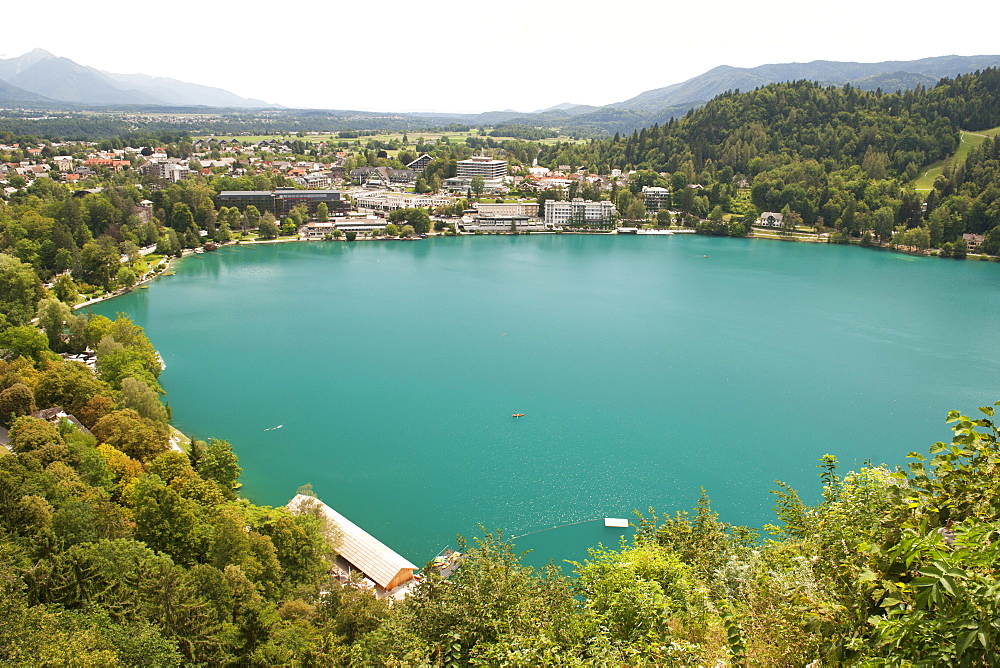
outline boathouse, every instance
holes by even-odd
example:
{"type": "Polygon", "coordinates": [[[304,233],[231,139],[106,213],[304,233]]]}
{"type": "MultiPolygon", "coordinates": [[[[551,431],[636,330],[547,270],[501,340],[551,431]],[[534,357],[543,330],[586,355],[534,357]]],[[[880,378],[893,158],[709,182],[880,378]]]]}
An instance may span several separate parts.
{"type": "Polygon", "coordinates": [[[296,512],[302,503],[308,501],[316,503],[326,517],[337,528],[341,542],[335,547],[340,557],[353,568],[371,580],[381,589],[388,592],[413,579],[413,573],[418,567],[369,534],[351,521],[314,497],[298,494],[286,505],[292,512],[296,512]]]}

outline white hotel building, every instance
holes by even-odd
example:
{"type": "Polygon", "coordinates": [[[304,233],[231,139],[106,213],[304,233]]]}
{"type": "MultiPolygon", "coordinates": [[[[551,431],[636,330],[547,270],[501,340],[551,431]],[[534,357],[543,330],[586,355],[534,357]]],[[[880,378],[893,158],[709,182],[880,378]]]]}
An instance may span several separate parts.
{"type": "Polygon", "coordinates": [[[507,160],[498,160],[482,156],[474,156],[465,160],[461,160],[457,162],[457,177],[468,177],[481,176],[487,180],[491,180],[502,179],[507,176],[507,160]]]}
{"type": "Polygon", "coordinates": [[[580,226],[585,227],[613,227],[617,220],[618,213],[613,203],[609,201],[591,201],[580,198],[575,198],[571,201],[561,201],[549,200],[545,202],[545,227],[550,228],[556,228],[580,226]]]}
{"type": "Polygon", "coordinates": [[[403,208],[433,208],[450,205],[455,201],[448,197],[433,195],[408,195],[391,191],[384,191],[354,196],[355,206],[358,210],[380,211],[389,212],[403,208]]]}

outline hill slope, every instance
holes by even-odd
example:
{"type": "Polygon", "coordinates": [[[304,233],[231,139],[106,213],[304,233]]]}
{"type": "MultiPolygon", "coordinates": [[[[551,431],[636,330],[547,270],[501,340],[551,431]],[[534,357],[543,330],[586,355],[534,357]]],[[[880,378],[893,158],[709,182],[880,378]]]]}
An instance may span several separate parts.
{"type": "Polygon", "coordinates": [[[0,79],[0,103],[46,102],[52,102],[49,98],[23,89],[0,79]]]}

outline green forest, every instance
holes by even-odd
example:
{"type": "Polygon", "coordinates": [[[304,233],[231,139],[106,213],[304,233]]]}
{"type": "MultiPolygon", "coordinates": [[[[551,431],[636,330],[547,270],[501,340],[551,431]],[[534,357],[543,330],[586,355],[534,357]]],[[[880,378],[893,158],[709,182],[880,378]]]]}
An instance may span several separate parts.
{"type": "MultiPolygon", "coordinates": [[[[795,490],[776,482],[774,524],[758,529],[729,525],[713,511],[707,493],[690,512],[651,508],[636,516],[633,541],[594,550],[586,561],[561,568],[530,569],[491,526],[464,543],[462,567],[446,580],[429,568],[412,596],[393,605],[337,582],[329,573],[339,536],[312,507],[301,512],[258,506],[239,497],[240,464],[230,443],[214,437],[177,447],[160,378],[162,364],[144,331],[123,315],[113,320],[72,310],[83,297],[131,287],[162,257],[213,240],[224,243],[248,213],[214,205],[222,189],[269,189],[286,184],[282,176],[197,176],[173,185],[156,184],[131,172],[98,172],[76,190],[44,177],[0,200],[0,423],[9,429],[10,453],[0,447],[0,658],[5,665],[717,665],[997,665],[1000,661],[998,446],[992,406],[947,415],[955,436],[948,442],[914,445],[906,471],[871,465],[842,472],[833,452],[817,464],[818,504],[806,504],[795,490]],[[58,406],[73,419],[31,414],[58,406]],[[149,198],[152,215],[141,215],[140,203],[149,198]]],[[[626,136],[576,143],[497,142],[486,134],[461,144],[421,141],[414,148],[435,155],[424,184],[439,180],[475,148],[504,152],[516,171],[533,162],[607,174],[611,169],[636,170],[626,186],[572,192],[590,198],[613,197],[621,210],[643,211],[641,185],[671,188],[674,208],[700,220],[705,233],[744,235],[760,210],[785,211],[843,241],[937,249],[962,258],[963,233],[985,234],[984,252],[1000,252],[1000,142],[987,137],[961,162],[948,163],[926,195],[912,188],[921,168],[954,154],[959,132],[1000,126],[1000,71],[986,70],[899,95],[795,82],[722,96],[682,118],[626,136]]],[[[184,133],[160,137],[169,153],[183,156],[193,149],[184,133]]],[[[43,139],[5,134],[0,140],[40,147],[55,155],[43,139]]],[[[373,148],[353,158],[355,164],[390,162],[373,148]]],[[[125,143],[124,136],[107,136],[108,145],[125,143]]]]}
{"type": "Polygon", "coordinates": [[[368,591],[342,586],[328,574],[339,536],[312,507],[297,513],[252,504],[236,496],[241,469],[229,443],[221,440],[194,441],[186,454],[169,447],[168,414],[157,390],[158,360],[142,330],[127,319],[77,316],[87,321],[47,339],[64,324],[52,319],[31,349],[0,363],[0,416],[10,427],[11,454],[0,457],[0,661],[8,665],[649,665],[806,665],[994,665],[1000,624],[996,571],[998,536],[997,433],[990,406],[977,418],[950,413],[955,438],[912,454],[908,472],[869,465],[844,474],[831,454],[817,466],[823,501],[810,507],[786,485],[775,486],[775,520],[763,533],[727,524],[714,513],[706,495],[691,512],[637,514],[635,539],[614,548],[596,548],[567,575],[554,565],[538,570],[523,566],[502,535],[487,531],[460,546],[467,553],[457,572],[445,580],[430,565],[411,596],[391,606],[368,591]],[[97,350],[96,374],[79,362],[61,360],[48,348],[72,345],[74,335],[97,350]],[[78,417],[79,424],[26,416],[36,407],[56,404],[78,417]]]}
{"type": "MultiPolygon", "coordinates": [[[[987,253],[1000,251],[1000,178],[1000,148],[994,138],[984,142],[962,162],[948,163],[928,194],[913,188],[923,166],[948,158],[958,146],[960,129],[976,131],[1000,126],[1000,71],[993,69],[941,81],[936,87],[892,94],[822,86],[806,81],[770,85],[751,92],[725,94],[680,119],[612,139],[540,146],[539,163],[583,166],[602,175],[614,168],[638,170],[638,178],[630,180],[631,195],[637,195],[642,185],[658,185],[672,189],[673,207],[706,220],[716,208],[739,215],[707,232],[737,235],[749,233],[748,223],[763,211],[791,212],[806,225],[832,231],[834,240],[890,243],[895,235],[906,235],[903,245],[925,249],[960,243],[963,233],[990,235],[987,253]],[[749,189],[751,207],[743,207],[739,200],[742,189],[749,189]]],[[[629,195],[617,208],[626,211],[629,195]]]]}

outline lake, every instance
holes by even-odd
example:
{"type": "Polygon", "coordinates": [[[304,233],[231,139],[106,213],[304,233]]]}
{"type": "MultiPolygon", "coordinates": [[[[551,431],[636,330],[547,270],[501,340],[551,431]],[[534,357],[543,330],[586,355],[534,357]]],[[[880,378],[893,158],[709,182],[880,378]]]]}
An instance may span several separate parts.
{"type": "Polygon", "coordinates": [[[256,503],[281,506],[308,482],[320,498],[420,566],[460,534],[474,536],[481,525],[513,537],[560,525],[516,540],[530,564],[584,558],[589,545],[616,545],[622,530],[605,528],[599,517],[634,517],[632,510],[668,512],[693,508],[703,486],[724,521],[758,527],[773,520],[773,480],[784,480],[813,502],[819,498],[817,459],[832,452],[848,471],[866,461],[904,466],[907,453],[951,437],[944,420],[949,408],[968,412],[997,400],[1000,264],[916,257],[855,247],[689,236],[528,235],[429,239],[411,242],[303,243],[232,247],[179,260],[176,275],[159,279],[146,288],[91,308],[97,314],[126,313],[144,327],[166,361],[163,382],[177,428],[196,437],[230,440],[241,460],[245,495],[256,503]]]}

